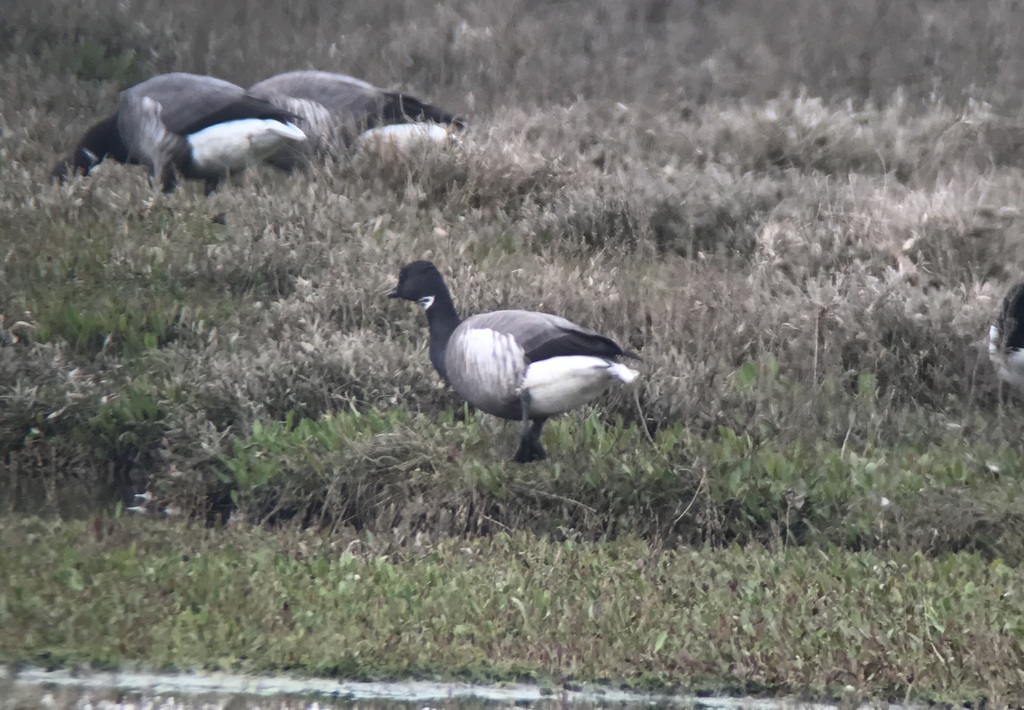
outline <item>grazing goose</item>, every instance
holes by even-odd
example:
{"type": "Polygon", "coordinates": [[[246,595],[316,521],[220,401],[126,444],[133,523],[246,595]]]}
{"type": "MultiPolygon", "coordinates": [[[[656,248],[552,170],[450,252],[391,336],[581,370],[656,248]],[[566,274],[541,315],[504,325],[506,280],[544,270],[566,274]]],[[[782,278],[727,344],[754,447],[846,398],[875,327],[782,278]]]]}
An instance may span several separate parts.
{"type": "Polygon", "coordinates": [[[417,302],[426,310],[430,336],[429,355],[435,370],[469,403],[490,414],[507,419],[524,421],[514,461],[522,463],[544,459],[546,455],[540,441],[541,428],[549,417],[579,407],[602,393],[615,379],[629,384],[638,376],[637,372],[615,361],[619,357],[639,358],[637,354],[623,350],[613,340],[555,315],[521,310],[505,310],[479,314],[460,320],[445,282],[432,262],[416,261],[401,268],[398,284],[388,296],[417,302]]]}
{"type": "Polygon", "coordinates": [[[152,180],[166,193],[176,186],[176,171],[189,179],[205,180],[207,195],[214,190],[224,176],[261,161],[285,145],[304,142],[307,136],[293,123],[295,116],[263,99],[256,98],[232,83],[208,76],[171,72],[153,77],[122,92],[117,111],[88,129],[71,155],[57,164],[51,178],[63,182],[69,174],[87,175],[108,156],[120,162],[148,166],[152,180]]]}
{"type": "MultiPolygon", "coordinates": [[[[430,122],[464,128],[464,120],[445,110],[426,103],[414,97],[381,89],[369,83],[346,75],[314,70],[286,72],[263,80],[249,87],[250,93],[268,100],[301,118],[300,125],[311,138],[305,145],[285,147],[267,161],[281,169],[290,170],[313,159],[322,160],[339,157],[355,144],[358,137],[364,132],[382,127],[403,124],[415,125],[430,122]]],[[[439,132],[427,133],[426,138],[438,140],[439,132]]]]}
{"type": "Polygon", "coordinates": [[[995,366],[1000,379],[1015,386],[1024,386],[1024,281],[1012,287],[1002,303],[998,317],[990,328],[988,344],[990,358],[995,366]]]}

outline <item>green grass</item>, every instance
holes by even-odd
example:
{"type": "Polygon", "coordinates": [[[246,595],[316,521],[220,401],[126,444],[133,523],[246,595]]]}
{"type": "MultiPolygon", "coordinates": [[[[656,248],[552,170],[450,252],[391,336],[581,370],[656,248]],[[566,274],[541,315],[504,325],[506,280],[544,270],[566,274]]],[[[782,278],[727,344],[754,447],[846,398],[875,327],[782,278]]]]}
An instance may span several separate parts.
{"type": "Polygon", "coordinates": [[[433,419],[388,412],[352,410],[318,420],[287,418],[284,423],[255,424],[249,438],[235,441],[233,453],[217,471],[217,480],[230,490],[239,515],[255,522],[288,518],[377,530],[423,530],[449,534],[524,529],[556,534],[569,529],[592,540],[632,534],[657,541],[731,543],[751,542],[924,550],[934,553],[967,549],[1016,564],[1024,558],[1020,538],[1022,482],[1006,476],[1020,465],[1014,449],[982,451],[952,437],[925,454],[914,444],[856,453],[826,443],[800,440],[784,445],[772,439],[762,441],[725,427],[709,437],[678,426],[659,430],[650,443],[634,425],[603,423],[598,416],[552,422],[546,438],[552,448],[578,451],[571,464],[559,462],[524,468],[506,461],[517,426],[486,427],[476,418],[455,417],[450,410],[433,419]]]}
{"type": "Polygon", "coordinates": [[[838,549],[732,547],[716,551],[657,549],[633,538],[598,545],[519,534],[396,546],[380,538],[322,537],[284,529],[275,533],[243,527],[212,531],[182,525],[98,518],[91,522],[57,524],[29,518],[6,518],[0,525],[0,657],[49,665],[115,666],[128,660],[159,668],[210,668],[251,671],[293,670],[311,674],[373,679],[415,676],[485,680],[529,679],[545,683],[598,682],[641,688],[707,690],[834,697],[851,692],[895,700],[1012,703],[1024,694],[1018,669],[1024,660],[1024,606],[1014,590],[1024,582],[1018,569],[968,553],[929,557],[916,553],[851,552],[838,549]]]}

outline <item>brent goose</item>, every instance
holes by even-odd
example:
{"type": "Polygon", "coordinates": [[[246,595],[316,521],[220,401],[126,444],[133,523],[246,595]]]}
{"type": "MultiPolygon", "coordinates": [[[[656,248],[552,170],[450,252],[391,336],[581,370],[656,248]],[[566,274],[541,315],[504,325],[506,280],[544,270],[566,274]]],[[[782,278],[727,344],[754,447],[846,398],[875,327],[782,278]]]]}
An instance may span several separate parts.
{"type": "MultiPolygon", "coordinates": [[[[283,73],[263,80],[249,87],[250,93],[268,100],[301,118],[300,125],[311,139],[304,145],[284,147],[267,161],[280,168],[290,170],[313,159],[320,160],[339,157],[355,145],[362,133],[387,126],[416,125],[432,122],[462,129],[466,126],[464,120],[445,110],[408,95],[381,89],[367,82],[342,74],[313,70],[304,70],[283,73]]],[[[448,132],[421,131],[411,136],[436,140],[447,138],[448,132]]],[[[389,139],[401,141],[392,128],[389,139]]]]}
{"type": "Polygon", "coordinates": [[[1012,287],[1003,301],[997,319],[990,327],[988,345],[990,358],[995,366],[1000,379],[1012,385],[1024,386],[1024,281],[1012,287]]]}
{"type": "Polygon", "coordinates": [[[295,116],[229,82],[209,76],[180,73],[170,73],[153,77],[122,92],[116,112],[88,129],[71,155],[57,164],[51,177],[62,182],[70,175],[87,175],[108,156],[120,162],[148,166],[152,180],[165,192],[173,190],[177,183],[176,171],[188,179],[204,180],[207,195],[213,191],[224,176],[261,161],[284,145],[304,142],[307,136],[294,124],[295,116]]]}
{"type": "Polygon", "coordinates": [[[541,429],[549,417],[579,407],[604,392],[613,381],[632,382],[639,373],[615,361],[620,357],[639,358],[637,354],[624,350],[611,339],[555,315],[521,310],[504,310],[479,314],[460,321],[447,286],[434,264],[428,261],[415,261],[401,268],[398,284],[388,296],[417,302],[426,310],[429,327],[429,355],[435,370],[468,402],[483,411],[502,418],[524,421],[519,444],[513,460],[522,463],[541,460],[546,456],[540,440],[541,429]]]}

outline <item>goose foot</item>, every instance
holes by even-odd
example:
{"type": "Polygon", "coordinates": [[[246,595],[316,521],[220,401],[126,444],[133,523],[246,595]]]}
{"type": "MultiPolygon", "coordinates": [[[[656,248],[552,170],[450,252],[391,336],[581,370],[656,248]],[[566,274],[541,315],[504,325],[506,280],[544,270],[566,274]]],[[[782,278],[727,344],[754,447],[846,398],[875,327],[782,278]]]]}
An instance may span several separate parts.
{"type": "Polygon", "coordinates": [[[172,162],[164,162],[152,165],[150,177],[150,184],[155,189],[159,186],[159,191],[163,194],[169,194],[176,191],[178,179],[172,162]]]}
{"type": "Polygon", "coordinates": [[[529,463],[544,460],[547,456],[540,440],[540,434],[546,420],[540,419],[526,422],[520,436],[519,445],[513,457],[513,461],[517,463],[529,463]]]}

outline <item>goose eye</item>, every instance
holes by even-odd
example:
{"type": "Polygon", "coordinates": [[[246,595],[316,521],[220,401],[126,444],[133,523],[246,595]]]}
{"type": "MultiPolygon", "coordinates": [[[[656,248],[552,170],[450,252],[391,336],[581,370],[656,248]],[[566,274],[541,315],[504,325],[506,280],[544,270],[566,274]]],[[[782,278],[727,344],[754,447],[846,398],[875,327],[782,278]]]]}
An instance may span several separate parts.
{"type": "Polygon", "coordinates": [[[434,301],[434,296],[427,296],[419,299],[418,298],[418,302],[423,308],[425,310],[429,309],[432,305],[434,301]]]}

